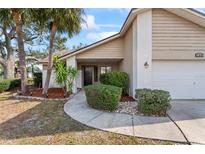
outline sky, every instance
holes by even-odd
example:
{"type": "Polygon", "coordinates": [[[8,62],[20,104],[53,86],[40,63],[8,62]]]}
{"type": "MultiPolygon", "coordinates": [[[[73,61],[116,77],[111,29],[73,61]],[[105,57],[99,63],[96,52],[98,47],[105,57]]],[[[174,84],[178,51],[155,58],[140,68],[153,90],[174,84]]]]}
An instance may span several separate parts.
{"type": "Polygon", "coordinates": [[[74,45],[78,45],[81,43],[88,45],[102,39],[117,33],[119,32],[124,22],[130,11],[131,10],[127,8],[125,9],[114,9],[108,8],[110,9],[84,9],[85,13],[85,15],[83,18],[87,22],[82,24],[82,29],[80,33],[67,41],[67,45],[69,49],[72,49],[73,44],[74,45]]]}
{"type": "MultiPolygon", "coordinates": [[[[104,9],[95,9],[89,8],[91,9],[84,9],[86,16],[84,17],[84,21],[85,19],[87,23],[82,24],[82,29],[80,33],[72,38],[68,40],[66,44],[69,49],[72,49],[73,44],[74,45],[78,45],[81,43],[88,45],[95,42],[119,32],[131,9],[126,8],[119,9],[115,8],[115,9],[110,8],[104,9]]],[[[197,10],[205,14],[205,8],[199,8],[195,10],[197,10]]]]}

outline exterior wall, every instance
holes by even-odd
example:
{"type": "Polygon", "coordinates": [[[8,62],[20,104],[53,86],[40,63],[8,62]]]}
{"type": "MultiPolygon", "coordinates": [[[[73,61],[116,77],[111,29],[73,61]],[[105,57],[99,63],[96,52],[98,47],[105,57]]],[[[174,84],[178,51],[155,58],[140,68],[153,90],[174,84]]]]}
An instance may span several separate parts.
{"type": "Polygon", "coordinates": [[[133,63],[132,59],[133,55],[132,53],[133,45],[133,31],[132,24],[129,29],[127,31],[123,39],[123,55],[124,59],[122,61],[119,66],[119,70],[125,72],[129,75],[130,87],[130,93],[132,93],[131,91],[133,83],[133,74],[132,76],[133,70],[133,63]]]}
{"type": "Polygon", "coordinates": [[[150,11],[147,11],[138,15],[137,19],[135,19],[133,26],[133,74],[133,91],[132,95],[134,96],[135,92],[135,89],[140,88],[151,88],[152,86],[152,10],[148,10],[150,11]],[[148,65],[148,67],[145,67],[146,62],[148,65]],[[135,32],[134,30],[135,28],[135,32]]]}
{"type": "MultiPolygon", "coordinates": [[[[55,74],[53,69],[52,71],[49,85],[49,88],[56,87],[62,87],[56,82],[55,78],[55,74]]],[[[44,87],[46,76],[47,72],[46,68],[48,68],[44,66],[43,68],[42,75],[42,87],[44,87]]]]}
{"type": "MultiPolygon", "coordinates": [[[[55,73],[53,69],[52,71],[49,85],[49,88],[56,87],[63,87],[57,83],[55,79],[55,73]]],[[[79,73],[75,81],[74,80],[73,91],[75,94],[77,91],[77,85],[78,83],[78,86],[81,81],[81,73],[83,73],[79,71],[79,73]]],[[[76,60],[74,55],[73,57],[71,57],[66,60],[66,64],[67,66],[69,65],[74,67],[78,67],[77,66],[76,60]]],[[[43,86],[44,86],[46,77],[47,69],[47,65],[44,64],[43,66],[42,77],[43,86]]],[[[80,86],[79,87],[80,89],[80,86]]]]}
{"type": "Polygon", "coordinates": [[[121,58],[123,57],[122,53],[123,47],[123,40],[120,38],[116,38],[118,39],[115,39],[109,42],[94,48],[84,52],[77,55],[76,56],[77,59],[84,59],[88,58],[92,59],[97,58],[95,59],[104,58],[121,58]]]}
{"type": "MultiPolygon", "coordinates": [[[[66,59],[66,64],[67,66],[71,66],[75,68],[77,68],[77,65],[76,58],[77,57],[73,56],[66,59]]],[[[73,85],[73,90],[72,88],[73,93],[76,93],[77,91],[77,82],[78,76],[77,79],[74,80],[73,85]]]]}
{"type": "Polygon", "coordinates": [[[152,33],[153,45],[153,59],[162,59],[183,60],[190,60],[205,59],[205,57],[199,58],[194,57],[196,52],[204,53],[205,56],[205,28],[199,26],[190,21],[187,20],[174,14],[162,9],[153,9],[152,21],[153,23],[152,27],[153,29],[152,33]]]}
{"type": "Polygon", "coordinates": [[[78,68],[78,75],[76,79],[77,84],[77,88],[82,88],[83,87],[82,78],[82,70],[78,68]]]}

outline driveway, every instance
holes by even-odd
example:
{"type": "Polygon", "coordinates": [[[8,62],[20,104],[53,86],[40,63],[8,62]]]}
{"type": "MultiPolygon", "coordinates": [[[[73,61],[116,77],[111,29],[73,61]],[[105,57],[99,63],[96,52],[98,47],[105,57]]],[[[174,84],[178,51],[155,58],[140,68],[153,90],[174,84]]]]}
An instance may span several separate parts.
{"type": "Polygon", "coordinates": [[[189,142],[194,143],[205,144],[205,100],[199,100],[195,101],[187,100],[176,100],[171,102],[172,106],[172,107],[170,111],[168,113],[172,120],[176,123],[183,133],[189,142]]]}

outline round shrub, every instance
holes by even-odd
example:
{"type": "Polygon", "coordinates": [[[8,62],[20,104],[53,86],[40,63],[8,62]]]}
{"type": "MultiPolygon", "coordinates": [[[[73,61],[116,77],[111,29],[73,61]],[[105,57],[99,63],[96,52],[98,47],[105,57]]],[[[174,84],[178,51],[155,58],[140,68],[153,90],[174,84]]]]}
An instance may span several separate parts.
{"type": "Polygon", "coordinates": [[[2,92],[8,90],[10,86],[10,82],[11,84],[10,80],[1,80],[0,83],[0,92],[2,92]]]}
{"type": "Polygon", "coordinates": [[[91,107],[96,109],[112,111],[116,109],[118,105],[119,101],[121,97],[122,89],[118,87],[109,85],[98,84],[96,85],[91,85],[84,87],[85,91],[87,102],[91,107]]]}
{"type": "Polygon", "coordinates": [[[12,79],[5,79],[0,81],[0,92],[6,91],[7,90],[12,89],[16,87],[20,87],[21,83],[21,80],[19,79],[14,79],[16,78],[12,79]]]}
{"type": "Polygon", "coordinates": [[[122,88],[122,94],[128,94],[129,88],[129,77],[127,73],[123,72],[108,72],[110,73],[105,73],[100,75],[100,82],[103,84],[116,86],[122,88]]]}
{"type": "Polygon", "coordinates": [[[161,90],[142,89],[141,89],[137,89],[136,92],[136,98],[138,98],[138,110],[142,113],[149,115],[154,115],[163,116],[161,115],[165,116],[166,114],[167,109],[170,107],[170,102],[171,98],[169,92],[161,90]]]}

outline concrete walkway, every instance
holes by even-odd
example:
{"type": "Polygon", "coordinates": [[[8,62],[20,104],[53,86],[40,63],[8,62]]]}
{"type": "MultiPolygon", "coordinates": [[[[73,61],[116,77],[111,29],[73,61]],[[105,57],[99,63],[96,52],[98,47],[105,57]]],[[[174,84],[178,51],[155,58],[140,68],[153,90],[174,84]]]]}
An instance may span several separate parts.
{"type": "Polygon", "coordinates": [[[171,110],[168,111],[169,116],[171,117],[180,128],[183,132],[188,140],[193,144],[205,144],[205,100],[176,100],[171,102],[172,107],[171,110]]]}
{"type": "Polygon", "coordinates": [[[99,129],[111,132],[127,135],[146,138],[155,139],[174,141],[181,142],[187,142],[186,138],[184,136],[178,127],[167,117],[154,117],[140,116],[132,115],[117,113],[113,113],[105,112],[97,110],[90,108],[86,102],[86,99],[84,91],[81,91],[77,94],[65,104],[64,108],[65,112],[75,120],[80,122],[88,126],[99,129]]]}

